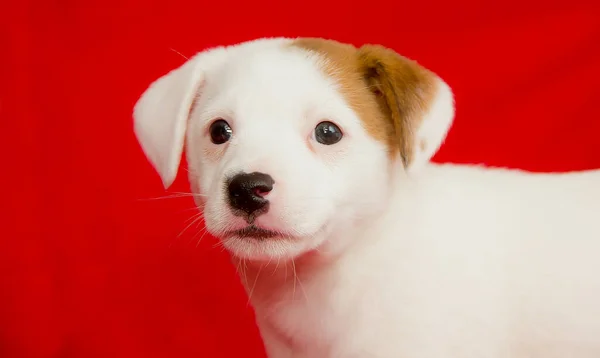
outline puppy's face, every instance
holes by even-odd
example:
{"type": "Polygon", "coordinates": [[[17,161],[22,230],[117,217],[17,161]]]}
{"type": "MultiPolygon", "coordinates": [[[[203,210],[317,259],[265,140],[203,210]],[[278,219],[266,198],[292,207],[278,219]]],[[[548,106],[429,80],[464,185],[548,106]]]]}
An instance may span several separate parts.
{"type": "Polygon", "coordinates": [[[394,168],[414,170],[430,159],[443,139],[452,119],[452,96],[447,86],[432,73],[389,50],[376,46],[365,46],[359,49],[335,42],[317,39],[267,39],[202,52],[179,69],[156,81],[135,106],[136,132],[144,150],[168,186],[175,176],[185,138],[192,190],[199,195],[196,203],[203,211],[208,231],[222,240],[225,247],[238,257],[256,260],[290,259],[314,250],[338,249],[352,243],[352,231],[370,221],[384,209],[395,185],[394,168]]]}

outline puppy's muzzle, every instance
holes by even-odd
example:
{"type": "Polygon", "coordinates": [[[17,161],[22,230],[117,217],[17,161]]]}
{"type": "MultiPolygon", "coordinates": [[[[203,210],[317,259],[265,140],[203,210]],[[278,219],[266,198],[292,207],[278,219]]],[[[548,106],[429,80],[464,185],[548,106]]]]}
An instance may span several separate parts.
{"type": "Polygon", "coordinates": [[[269,200],[264,197],[273,190],[274,181],[270,175],[257,172],[252,173],[239,173],[229,179],[226,183],[229,204],[234,214],[245,217],[247,222],[252,223],[256,217],[267,212],[269,207],[269,200]]]}

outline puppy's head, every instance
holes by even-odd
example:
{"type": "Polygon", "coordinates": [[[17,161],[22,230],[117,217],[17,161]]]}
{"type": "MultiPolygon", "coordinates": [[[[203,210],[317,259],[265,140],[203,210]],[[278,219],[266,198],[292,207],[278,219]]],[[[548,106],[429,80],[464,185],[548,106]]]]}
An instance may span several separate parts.
{"type": "Polygon", "coordinates": [[[134,109],[135,131],[142,148],[167,187],[174,181],[185,143],[192,190],[199,194],[197,204],[203,210],[207,229],[238,257],[257,260],[290,259],[320,248],[341,247],[351,243],[353,231],[370,222],[384,210],[396,183],[393,175],[398,167],[403,171],[416,171],[430,160],[441,144],[453,119],[453,96],[448,86],[432,72],[386,48],[369,44],[359,48],[323,39],[278,39],[258,40],[228,47],[214,48],[198,54],[183,65],[154,82],[142,96],[134,109]]]}

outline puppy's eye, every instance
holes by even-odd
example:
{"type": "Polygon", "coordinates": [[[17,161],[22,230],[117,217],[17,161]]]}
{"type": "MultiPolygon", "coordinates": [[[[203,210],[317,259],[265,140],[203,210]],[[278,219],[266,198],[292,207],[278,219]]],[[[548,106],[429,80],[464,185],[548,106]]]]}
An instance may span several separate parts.
{"type": "Polygon", "coordinates": [[[338,126],[331,122],[325,121],[318,124],[315,128],[315,139],[320,143],[326,145],[332,145],[338,142],[342,139],[343,135],[341,130],[338,126]]]}
{"type": "Polygon", "coordinates": [[[219,119],[212,123],[209,129],[211,140],[214,144],[222,144],[228,141],[231,137],[233,132],[231,128],[227,122],[223,119],[219,119]]]}

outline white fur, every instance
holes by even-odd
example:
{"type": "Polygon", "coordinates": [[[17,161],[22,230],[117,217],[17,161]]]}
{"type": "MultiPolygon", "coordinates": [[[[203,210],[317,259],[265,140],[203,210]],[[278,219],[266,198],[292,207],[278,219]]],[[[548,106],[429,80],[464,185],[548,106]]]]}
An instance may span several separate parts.
{"type": "Polygon", "coordinates": [[[453,118],[451,91],[444,83],[416,136],[427,139],[428,145],[418,161],[419,171],[405,170],[399,162],[391,162],[383,145],[370,137],[333,82],[318,69],[324,58],[289,45],[289,39],[264,39],[203,52],[156,83],[144,94],[135,109],[136,133],[147,156],[168,186],[174,178],[186,133],[191,187],[204,200],[196,200],[204,212],[207,228],[229,249],[240,270],[257,315],[257,320],[269,357],[374,357],[451,358],[600,357],[600,171],[559,174],[535,174],[522,171],[427,163],[444,138],[453,118]],[[272,207],[255,222],[262,227],[287,233],[283,238],[253,241],[224,236],[227,230],[243,228],[247,223],[230,212],[224,197],[224,176],[240,171],[269,173],[275,180],[275,188],[267,195],[272,207]],[[333,146],[320,145],[311,134],[321,120],[335,121],[344,131],[344,138],[333,146]],[[216,117],[229,121],[234,136],[227,144],[215,145],[210,141],[207,128],[216,117]]]}

